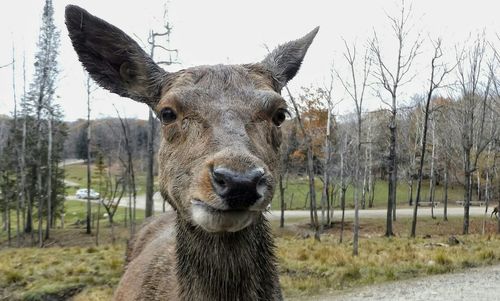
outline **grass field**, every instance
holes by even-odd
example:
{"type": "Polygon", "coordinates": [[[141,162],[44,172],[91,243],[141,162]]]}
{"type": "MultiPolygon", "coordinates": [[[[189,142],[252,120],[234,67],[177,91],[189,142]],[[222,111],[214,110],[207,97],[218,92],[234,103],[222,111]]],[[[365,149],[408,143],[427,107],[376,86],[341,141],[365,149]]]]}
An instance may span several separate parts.
{"type": "MultiPolygon", "coordinates": [[[[66,195],[71,195],[75,194],[76,190],[80,188],[86,188],[87,178],[87,168],[86,164],[73,164],[65,167],[65,179],[79,185],[75,187],[71,186],[67,187],[66,191],[66,195]]],[[[136,188],[138,194],[145,194],[146,174],[140,172],[136,172],[135,179],[136,177],[136,188]]],[[[99,181],[99,177],[94,165],[91,165],[91,188],[95,190],[95,191],[99,191],[98,186],[99,181]]]]}
{"type": "MultiPolygon", "coordinates": [[[[309,208],[309,202],[306,198],[308,195],[309,188],[308,179],[304,177],[290,177],[286,186],[285,195],[286,208],[295,209],[305,209],[309,208]]],[[[378,180],[375,185],[374,206],[376,208],[387,207],[388,186],[386,181],[378,180]]],[[[399,181],[397,188],[397,203],[404,206],[408,204],[409,187],[405,182],[399,181]]],[[[448,190],[448,199],[452,202],[463,199],[463,191],[462,187],[455,187],[450,186],[448,190]]],[[[346,192],[346,205],[349,209],[354,207],[353,187],[350,184],[346,192]]],[[[323,184],[317,177],[315,183],[316,199],[318,204],[320,203],[323,184]]],[[[429,197],[429,180],[423,182],[421,193],[422,200],[427,200],[429,197]]],[[[441,201],[444,197],[444,187],[441,185],[436,187],[435,196],[437,201],[441,201]]],[[[276,190],[271,208],[276,210],[280,208],[279,192],[276,190]]],[[[334,205],[339,208],[339,197],[336,197],[334,205]]],[[[413,188],[413,199],[416,195],[416,181],[413,188]]],[[[368,200],[366,205],[368,208],[368,200]]]]}
{"type": "MultiPolygon", "coordinates": [[[[448,237],[461,232],[462,218],[451,218],[446,222],[429,218],[419,218],[418,235],[416,239],[407,238],[411,220],[399,218],[394,225],[395,238],[383,238],[385,219],[369,219],[361,221],[360,256],[352,257],[352,221],[347,219],[343,244],[338,243],[340,227],[337,221],[323,233],[321,243],[314,240],[305,220],[300,219],[288,220],[286,228],[279,228],[274,220],[272,226],[276,239],[281,284],[286,297],[299,297],[309,298],[314,295],[370,284],[448,272],[483,265],[500,263],[500,236],[495,235],[496,220],[487,220],[486,235],[479,235],[481,228],[481,219],[472,217],[470,227],[471,235],[455,237],[461,242],[456,245],[448,245],[448,237]]],[[[95,246],[95,228],[92,235],[85,234],[84,225],[80,223],[85,215],[85,202],[69,201],[66,205],[66,225],[64,229],[59,228],[52,230],[52,238],[46,242],[47,248],[7,248],[4,233],[0,236],[0,258],[10,258],[0,261],[0,300],[65,300],[70,296],[76,296],[71,300],[109,300],[123,270],[125,243],[129,235],[129,228],[124,226],[125,212],[120,208],[116,218],[116,243],[111,243],[109,224],[105,218],[101,218],[100,245],[95,246]]],[[[138,218],[142,218],[143,212],[137,211],[138,218]]]]}
{"type": "MultiPolygon", "coordinates": [[[[416,239],[408,238],[411,219],[399,218],[394,224],[395,237],[385,239],[385,219],[361,219],[359,257],[352,256],[352,220],[347,218],[343,243],[339,243],[340,226],[337,220],[323,232],[320,242],[315,241],[305,218],[286,219],[286,228],[278,228],[278,220],[271,223],[276,239],[281,284],[285,297],[308,299],[312,296],[359,286],[454,271],[477,266],[500,263],[500,236],[495,234],[497,221],[488,219],[486,225],[486,235],[480,235],[482,228],[482,218],[471,218],[469,236],[461,236],[462,218],[452,217],[447,221],[419,217],[416,239]],[[447,243],[452,234],[461,242],[455,246],[447,243]]],[[[71,297],[76,301],[109,300],[122,273],[126,241],[129,237],[130,223],[124,225],[128,215],[125,208],[119,208],[115,218],[115,243],[112,242],[110,225],[101,206],[99,243],[96,247],[96,230],[90,235],[85,234],[84,226],[86,202],[66,201],[65,206],[65,227],[61,229],[61,221],[57,221],[45,248],[8,248],[5,232],[0,232],[0,258],[10,260],[0,260],[0,300],[65,300],[71,297]]],[[[293,208],[304,208],[304,202],[308,187],[306,179],[295,178],[289,182],[286,194],[288,202],[294,194],[293,208]]],[[[86,178],[86,167],[82,165],[67,166],[66,178],[70,181],[84,184],[86,178]]],[[[375,207],[385,207],[387,190],[386,183],[381,181],[376,184],[375,207]]],[[[407,198],[406,184],[397,188],[401,205],[406,204],[407,198]]],[[[461,189],[450,190],[450,200],[461,198],[461,189]]],[[[136,210],[137,224],[144,218],[144,210],[136,210]]],[[[347,203],[352,202],[352,189],[347,192],[347,203]]],[[[24,246],[30,246],[30,239],[28,235],[24,241],[24,246]]],[[[273,208],[278,208],[278,198],[274,197],[273,208]]],[[[321,195],[321,183],[317,183],[317,194],[321,195]]],[[[92,211],[97,213],[97,203],[92,203],[92,211]]],[[[429,190],[425,184],[423,194],[424,198],[429,190]]],[[[95,214],[92,221],[95,228],[97,219],[95,214]]],[[[436,195],[440,199],[440,189],[436,195]]],[[[14,237],[12,244],[17,244],[14,237]]]]}
{"type": "MultiPolygon", "coordinates": [[[[306,198],[309,190],[308,179],[304,177],[290,177],[286,186],[285,195],[286,208],[291,209],[309,209],[309,203],[306,198]]],[[[72,182],[78,183],[82,187],[86,187],[86,164],[66,165],[66,179],[72,182]]],[[[387,207],[387,181],[378,180],[375,185],[374,208],[387,207]]],[[[398,204],[403,206],[408,203],[409,187],[405,182],[400,181],[398,185],[397,194],[398,204]]],[[[448,193],[450,202],[463,199],[463,191],[462,187],[458,187],[450,186],[448,193]]],[[[144,173],[137,172],[136,179],[136,185],[138,194],[145,194],[145,189],[146,178],[144,173]]],[[[353,209],[353,192],[352,185],[349,185],[346,195],[346,206],[353,209]]],[[[316,177],[315,185],[317,202],[320,203],[322,191],[322,182],[316,177]]],[[[421,194],[423,200],[427,200],[429,196],[429,182],[424,180],[423,184],[421,194]]],[[[274,211],[280,209],[279,193],[277,188],[271,206],[274,211]]],[[[98,177],[93,166],[91,171],[92,177],[92,188],[98,192],[98,177]]],[[[436,187],[436,201],[442,201],[444,193],[444,187],[441,185],[436,187]]],[[[66,191],[66,195],[73,195],[76,191],[77,187],[68,187],[66,191]]],[[[334,206],[339,207],[338,196],[334,206]]],[[[416,182],[414,185],[414,199],[416,192],[416,182]]]]}

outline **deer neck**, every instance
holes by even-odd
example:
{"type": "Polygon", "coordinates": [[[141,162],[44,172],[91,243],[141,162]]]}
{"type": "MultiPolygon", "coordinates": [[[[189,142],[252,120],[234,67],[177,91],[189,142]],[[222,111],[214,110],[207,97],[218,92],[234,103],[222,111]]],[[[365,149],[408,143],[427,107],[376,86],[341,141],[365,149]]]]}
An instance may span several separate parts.
{"type": "Polygon", "coordinates": [[[267,222],[262,216],[259,221],[238,232],[217,234],[207,232],[191,225],[179,218],[177,222],[177,244],[176,248],[177,264],[177,275],[180,300],[281,300],[281,294],[276,266],[276,258],[274,254],[274,245],[267,222]]]}

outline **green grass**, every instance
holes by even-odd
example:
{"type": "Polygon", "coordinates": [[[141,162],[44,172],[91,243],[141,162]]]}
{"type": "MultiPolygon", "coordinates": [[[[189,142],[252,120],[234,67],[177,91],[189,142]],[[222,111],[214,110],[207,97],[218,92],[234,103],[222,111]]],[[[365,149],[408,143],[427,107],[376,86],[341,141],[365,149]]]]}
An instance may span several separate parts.
{"type": "MultiPolygon", "coordinates": [[[[66,201],[65,204],[65,222],[71,224],[81,221],[85,220],[86,216],[86,208],[87,204],[86,201],[66,201]]],[[[122,223],[125,219],[125,215],[127,211],[126,207],[119,207],[114,217],[114,223],[122,223]]],[[[145,216],[145,210],[141,209],[136,209],[136,219],[139,224],[145,216]]],[[[93,214],[97,214],[98,204],[93,200],[91,204],[91,209],[93,214]]],[[[108,218],[103,216],[106,212],[103,206],[101,206],[100,213],[100,219],[107,222],[108,218]]],[[[122,204],[127,204],[129,199],[124,197],[121,201],[122,204]]]]}
{"type": "MultiPolygon", "coordinates": [[[[62,229],[62,220],[56,217],[55,228],[51,231],[52,236],[59,237],[57,241],[58,245],[65,245],[64,240],[72,241],[72,234],[75,231],[83,232],[85,228],[87,201],[65,201],[64,208],[65,208],[64,225],[64,229],[62,229]]],[[[127,231],[123,229],[119,230],[121,226],[125,225],[125,220],[130,220],[128,209],[125,207],[119,207],[113,219],[117,230],[116,236],[120,239],[127,236],[127,231]]],[[[103,241],[105,243],[110,242],[110,227],[108,218],[106,215],[106,210],[101,205],[99,218],[103,241]]],[[[16,220],[15,211],[11,210],[11,225],[12,245],[16,245],[16,241],[15,237],[16,233],[16,220]]],[[[98,204],[93,200],[91,204],[92,218],[92,227],[95,228],[97,223],[98,204]]],[[[145,210],[141,209],[136,209],[136,225],[140,225],[145,216],[145,210]]],[[[0,231],[0,248],[7,245],[7,231],[0,231]]],[[[92,243],[96,240],[90,237],[85,237],[86,242],[82,242],[83,244],[92,243]]],[[[35,213],[33,223],[35,228],[38,226],[38,220],[35,213]]],[[[29,238],[27,234],[23,245],[29,245],[29,238]]],[[[123,197],[122,203],[126,204],[129,200],[123,197]]],[[[45,230],[45,219],[43,226],[45,230]]]]}
{"type": "MultiPolygon", "coordinates": [[[[307,177],[290,177],[285,191],[285,201],[288,209],[309,209],[309,201],[305,199],[308,196],[309,186],[307,177]]],[[[375,185],[374,208],[385,208],[387,205],[388,187],[387,181],[378,180],[375,185]]],[[[404,206],[408,204],[409,186],[404,182],[399,182],[397,188],[397,203],[404,206]]],[[[454,201],[463,199],[463,188],[456,186],[450,186],[448,190],[448,196],[450,203],[455,204],[454,201]]],[[[354,208],[354,193],[352,185],[349,185],[346,194],[346,204],[347,208],[354,208]]],[[[319,178],[315,178],[316,203],[320,204],[323,185],[319,178]]],[[[429,182],[424,180],[421,192],[421,196],[422,200],[427,200],[429,196],[429,182]]],[[[278,187],[276,187],[276,191],[272,203],[272,209],[277,211],[280,207],[280,203],[278,187]]],[[[444,187],[441,185],[436,187],[436,201],[441,201],[444,197],[444,187]]],[[[340,200],[338,195],[335,200],[335,207],[339,207],[340,200]]],[[[413,197],[415,200],[416,194],[416,181],[413,188],[413,197]]],[[[368,199],[365,204],[368,208],[368,199]]]]}
{"type": "MultiPolygon", "coordinates": [[[[87,178],[87,168],[86,164],[73,164],[65,167],[65,174],[66,180],[77,183],[79,187],[67,187],[66,191],[66,195],[74,195],[77,189],[82,188],[86,188],[87,178]]],[[[145,194],[146,179],[146,175],[144,172],[136,171],[135,173],[136,189],[138,195],[145,194]]],[[[98,192],[99,177],[94,165],[91,165],[91,188],[98,192]]],[[[157,186],[157,183],[154,184],[157,186]]]]}
{"type": "MultiPolygon", "coordinates": [[[[309,209],[309,201],[306,201],[309,189],[307,177],[294,177],[290,176],[285,192],[285,199],[288,209],[309,209]]],[[[87,168],[85,164],[66,165],[66,179],[79,184],[79,187],[68,187],[66,191],[66,195],[73,195],[78,188],[85,188],[87,179],[87,168]]],[[[387,205],[387,181],[378,180],[375,185],[374,208],[385,208],[387,205]]],[[[408,202],[409,187],[405,182],[399,181],[397,191],[398,204],[405,206],[408,202]]],[[[145,173],[136,172],[136,185],[137,193],[140,195],[145,193],[146,177],[145,173]]],[[[450,203],[463,198],[463,191],[462,187],[450,186],[448,191],[450,203]]],[[[349,209],[354,207],[353,200],[353,188],[350,184],[346,192],[346,205],[349,209]]],[[[315,179],[316,197],[318,205],[321,199],[323,185],[317,176],[315,179]]],[[[98,191],[98,177],[94,166],[91,166],[92,186],[94,190],[98,191]]],[[[274,211],[280,209],[279,191],[276,186],[275,194],[271,206],[274,211]]],[[[423,182],[421,194],[423,200],[428,199],[429,193],[429,180],[423,182]]],[[[444,187],[441,185],[436,187],[436,201],[442,201],[444,194],[444,187]]],[[[338,209],[340,200],[336,197],[335,205],[338,209]]],[[[416,181],[413,188],[414,192],[413,196],[415,199],[416,191],[416,181]]]]}

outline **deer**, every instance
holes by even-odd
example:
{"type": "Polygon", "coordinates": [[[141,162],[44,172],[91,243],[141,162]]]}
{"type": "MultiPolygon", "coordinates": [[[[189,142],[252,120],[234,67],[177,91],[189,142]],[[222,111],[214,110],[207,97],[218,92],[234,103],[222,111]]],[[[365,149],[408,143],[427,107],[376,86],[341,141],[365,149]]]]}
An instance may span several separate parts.
{"type": "Polygon", "coordinates": [[[272,198],[279,169],[279,156],[282,137],[280,127],[289,114],[281,90],[297,73],[312,42],[318,32],[319,26],[301,38],[283,44],[274,49],[260,62],[236,65],[195,66],[174,72],[168,72],[159,67],[133,39],[123,31],[77,6],[69,5],[65,11],[65,21],[71,41],[80,61],[95,82],[111,92],[147,105],[153,110],[161,123],[161,144],[158,154],[160,195],[172,206],[173,210],[146,220],[128,244],[126,252],[125,270],[114,293],[114,300],[282,300],[274,241],[269,223],[264,213],[272,198]]]}
{"type": "Polygon", "coordinates": [[[497,206],[499,205],[495,206],[490,216],[490,218],[492,218],[494,214],[496,218],[497,216],[498,218],[499,210],[499,206],[497,206]]]}

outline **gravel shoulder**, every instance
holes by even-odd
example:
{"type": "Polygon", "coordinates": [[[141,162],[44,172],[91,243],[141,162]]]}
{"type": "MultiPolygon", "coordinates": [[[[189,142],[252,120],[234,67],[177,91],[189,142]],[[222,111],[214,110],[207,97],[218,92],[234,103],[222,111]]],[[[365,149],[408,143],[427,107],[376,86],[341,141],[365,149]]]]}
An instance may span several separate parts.
{"type": "Polygon", "coordinates": [[[469,269],[456,273],[431,276],[387,283],[371,286],[364,287],[358,290],[307,298],[302,300],[315,301],[353,301],[386,300],[438,301],[473,300],[500,300],[500,265],[491,266],[469,269]]]}

